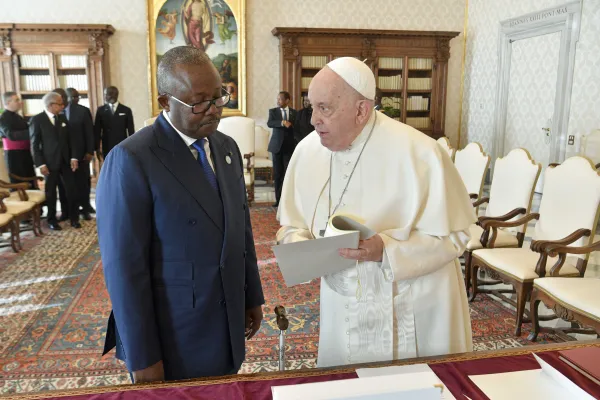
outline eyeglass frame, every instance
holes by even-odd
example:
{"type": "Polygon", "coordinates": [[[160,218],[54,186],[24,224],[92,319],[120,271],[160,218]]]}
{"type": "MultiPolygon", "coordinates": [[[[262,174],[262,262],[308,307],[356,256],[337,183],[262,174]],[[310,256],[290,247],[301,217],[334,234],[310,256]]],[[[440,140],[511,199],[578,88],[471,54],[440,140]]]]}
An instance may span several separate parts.
{"type": "Polygon", "coordinates": [[[163,95],[168,96],[173,99],[182,104],[190,108],[192,113],[197,115],[206,113],[211,107],[213,104],[217,108],[223,108],[229,103],[231,95],[228,91],[222,88],[223,95],[219,97],[215,98],[211,100],[206,100],[196,103],[190,105],[182,101],[176,97],[168,93],[164,93],[163,95]],[[204,111],[198,112],[194,112],[194,107],[203,103],[208,103],[208,105],[204,111]],[[216,106],[216,101],[227,96],[227,101],[221,106],[216,106]]]}

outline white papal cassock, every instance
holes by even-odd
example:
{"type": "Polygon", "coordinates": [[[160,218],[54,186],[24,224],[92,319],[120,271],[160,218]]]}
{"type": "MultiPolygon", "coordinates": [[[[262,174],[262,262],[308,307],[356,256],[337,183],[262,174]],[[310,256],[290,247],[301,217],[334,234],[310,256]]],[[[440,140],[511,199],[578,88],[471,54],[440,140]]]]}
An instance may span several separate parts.
{"type": "Polygon", "coordinates": [[[298,144],[287,170],[278,212],[281,226],[277,236],[278,243],[287,243],[319,237],[320,231],[325,229],[329,213],[335,208],[349,179],[349,184],[336,212],[360,216],[369,228],[380,234],[385,246],[383,262],[361,262],[355,267],[321,279],[320,335],[318,357],[319,367],[472,351],[472,339],[468,305],[458,257],[462,254],[469,239],[468,227],[477,220],[468,194],[456,169],[445,151],[432,139],[420,132],[375,111],[364,129],[347,150],[333,153],[322,145],[316,131],[310,134],[298,144]],[[330,164],[331,168],[331,206],[328,212],[330,164]],[[352,171],[365,142],[365,149],[351,178],[352,171]],[[374,129],[368,142],[369,133],[374,124],[374,129]]]}

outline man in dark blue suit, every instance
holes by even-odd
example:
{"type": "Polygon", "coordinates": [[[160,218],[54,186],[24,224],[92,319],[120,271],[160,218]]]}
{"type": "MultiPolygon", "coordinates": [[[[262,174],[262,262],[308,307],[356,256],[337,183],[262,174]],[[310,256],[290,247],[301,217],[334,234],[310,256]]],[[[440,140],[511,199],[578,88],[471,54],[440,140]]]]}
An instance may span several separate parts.
{"type": "Polygon", "coordinates": [[[97,188],[97,218],[99,239],[107,287],[113,307],[107,330],[105,353],[116,345],[118,358],[124,360],[135,382],[184,379],[237,373],[245,357],[245,339],[250,339],[260,328],[264,300],[257,263],[244,181],[242,157],[234,140],[216,130],[224,107],[230,95],[222,91],[220,76],[207,55],[199,49],[185,46],[173,48],[164,54],[158,66],[159,101],[164,110],[152,126],[144,128],[112,149],[102,168],[97,188]]]}

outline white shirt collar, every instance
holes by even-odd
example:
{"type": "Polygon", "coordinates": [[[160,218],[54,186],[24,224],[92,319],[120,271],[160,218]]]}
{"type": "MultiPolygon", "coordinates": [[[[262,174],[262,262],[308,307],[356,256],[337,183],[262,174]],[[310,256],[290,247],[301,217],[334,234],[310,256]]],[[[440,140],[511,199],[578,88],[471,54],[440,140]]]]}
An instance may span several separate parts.
{"type": "Polygon", "coordinates": [[[44,110],[49,119],[50,119],[51,123],[55,124],[54,123],[55,119],[53,118],[56,116],[47,110],[44,110]]]}
{"type": "MultiPolygon", "coordinates": [[[[188,147],[193,146],[191,145],[197,141],[197,139],[192,138],[184,134],[177,129],[170,120],[169,116],[165,110],[163,110],[162,113],[166,120],[182,139],[188,147]]],[[[207,141],[208,144],[208,138],[205,138],[207,141]]]]}

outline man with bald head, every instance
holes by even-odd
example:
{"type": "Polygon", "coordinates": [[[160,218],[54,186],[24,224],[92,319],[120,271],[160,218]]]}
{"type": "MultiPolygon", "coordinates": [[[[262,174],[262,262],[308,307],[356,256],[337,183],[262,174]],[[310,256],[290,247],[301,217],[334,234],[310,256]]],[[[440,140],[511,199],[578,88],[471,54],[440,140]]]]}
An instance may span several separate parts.
{"type": "Polygon", "coordinates": [[[230,95],[222,89],[220,75],[205,52],[190,46],[174,47],[163,55],[158,66],[158,99],[163,109],[153,125],[144,128],[112,149],[102,168],[97,188],[97,219],[99,240],[106,282],[113,308],[108,324],[105,352],[116,346],[116,356],[125,362],[134,382],[184,379],[237,373],[245,357],[245,339],[250,339],[260,328],[264,300],[258,269],[244,181],[244,172],[241,153],[234,140],[218,131],[218,123],[230,95]]]}
{"type": "Polygon", "coordinates": [[[356,261],[356,266],[321,278],[320,333],[318,367],[472,351],[472,339],[466,293],[458,260],[469,240],[469,227],[476,219],[468,194],[451,160],[433,139],[414,129],[374,110],[375,80],[373,73],[365,64],[354,58],[339,58],[329,63],[312,79],[308,95],[313,108],[312,120],[315,130],[299,143],[288,167],[279,208],[281,227],[277,235],[278,243],[287,243],[317,239],[332,234],[327,222],[333,214],[349,214],[360,220],[377,234],[360,242],[357,249],[339,249],[339,256],[356,261]]]}

